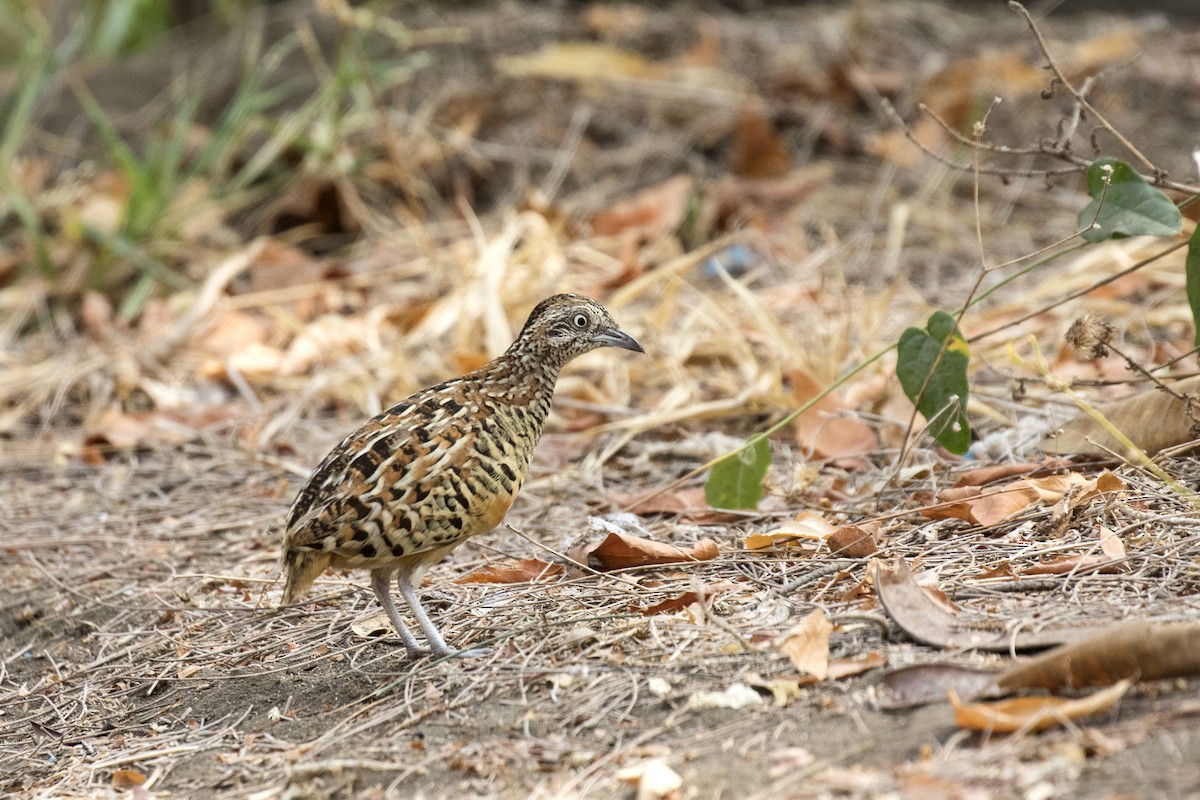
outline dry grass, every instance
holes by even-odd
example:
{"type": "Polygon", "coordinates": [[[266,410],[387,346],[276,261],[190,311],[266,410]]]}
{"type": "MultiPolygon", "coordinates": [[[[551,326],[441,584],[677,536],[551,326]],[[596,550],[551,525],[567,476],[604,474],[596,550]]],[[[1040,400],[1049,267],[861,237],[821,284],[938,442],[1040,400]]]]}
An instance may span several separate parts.
{"type": "MultiPolygon", "coordinates": [[[[768,497],[758,512],[641,513],[649,538],[683,544],[713,537],[722,553],[704,564],[604,572],[580,568],[560,556],[595,533],[588,518],[624,511],[632,494],[662,488],[794,410],[797,371],[826,384],[886,348],[934,307],[953,308],[977,273],[976,214],[993,263],[1026,254],[1071,232],[1080,192],[987,184],[980,210],[965,203],[971,176],[819,151],[832,166],[787,210],[789,226],[751,223],[686,246],[672,229],[636,243],[592,234],[576,222],[678,169],[715,128],[731,130],[747,97],[742,90],[700,91],[695,81],[662,78],[625,84],[609,108],[587,87],[472,148],[471,157],[502,160],[535,150],[535,165],[562,165],[556,201],[535,211],[522,199],[483,217],[393,226],[373,217],[372,235],[301,281],[255,284],[263,239],[204,254],[198,290],[160,299],[133,326],[63,317],[49,287],[30,282],[0,289],[0,534],[6,591],[0,602],[0,787],[28,797],[118,796],[121,770],[135,770],[153,796],[613,796],[618,768],[649,757],[666,757],[700,796],[869,796],[905,790],[913,774],[1005,795],[1036,785],[1064,747],[1104,749],[1077,730],[1004,741],[956,736],[944,708],[893,718],[872,709],[874,676],[806,687],[789,706],[722,711],[688,705],[697,692],[796,672],[777,641],[815,607],[835,622],[832,656],[884,650],[890,667],[942,656],[907,642],[875,605],[865,560],[836,557],[816,546],[747,552],[741,539],[810,509],[835,521],[882,518],[881,557],[903,557],[965,609],[1022,629],[1135,619],[1182,620],[1200,613],[1200,545],[1193,502],[1128,466],[1121,501],[1088,503],[1069,515],[1042,504],[988,529],[920,514],[967,467],[904,430],[911,415],[886,356],[854,379],[840,407],[878,432],[880,445],[856,464],[811,458],[787,427],[774,438],[768,497]],[[449,642],[492,645],[495,654],[477,660],[408,662],[388,638],[368,635],[377,609],[361,575],[326,575],[305,605],[278,611],[278,527],[301,477],[360,417],[502,350],[536,300],[561,289],[595,294],[646,347],[646,358],[593,354],[568,369],[530,481],[504,528],[472,542],[431,572],[424,592],[449,642]],[[1120,572],[1020,578],[1023,569],[1053,556],[1098,553],[1100,525],[1118,534],[1129,551],[1120,572]],[[611,151],[580,144],[574,113],[585,105],[599,125],[649,109],[677,127],[640,129],[611,151]],[[564,573],[527,585],[455,584],[454,579],[483,564],[534,556],[565,565],[564,573]],[[248,317],[266,331],[259,343],[283,360],[240,370],[244,342],[211,344],[248,317]],[[736,584],[706,605],[649,617],[641,610],[702,585],[736,584]],[[738,247],[753,255],[748,270],[729,275],[712,261],[738,247]],[[131,432],[113,430],[112,409],[149,416],[131,432]],[[565,135],[550,147],[538,122],[565,135]],[[987,772],[1000,758],[1017,778],[987,772]],[[984,576],[1005,563],[1018,578],[984,576]]],[[[1147,363],[1174,355],[1191,321],[1180,287],[1182,250],[1156,259],[1114,290],[1088,291],[1166,245],[1130,239],[1085,249],[1001,290],[962,321],[972,345],[972,418],[997,460],[1029,458],[1038,435],[1076,412],[1030,365],[1033,334],[1060,373],[1105,380],[1124,369],[1118,361],[1080,365],[1057,351],[1060,334],[1082,310],[1103,311],[1147,363]]],[[[765,52],[759,83],[788,70],[798,36],[816,53],[852,33],[915,70],[925,52],[989,23],[904,3],[873,8],[865,34],[853,12],[815,17],[814,25],[781,28],[775,19],[718,18],[727,41],[765,52]]],[[[1159,686],[1103,728],[1132,752],[1152,723],[1170,727],[1192,711],[1159,686]]],[[[518,20],[496,11],[494,48],[554,32],[563,19],[543,11],[518,20]]],[[[862,135],[880,120],[820,107],[862,135]]],[[[1186,486],[1200,481],[1192,460],[1164,464],[1186,486]]],[[[1082,766],[1054,786],[1087,787],[1082,766]]],[[[990,663],[1000,657],[953,653],[956,659],[990,663]]],[[[670,23],[653,14],[647,37],[670,23]]]]}

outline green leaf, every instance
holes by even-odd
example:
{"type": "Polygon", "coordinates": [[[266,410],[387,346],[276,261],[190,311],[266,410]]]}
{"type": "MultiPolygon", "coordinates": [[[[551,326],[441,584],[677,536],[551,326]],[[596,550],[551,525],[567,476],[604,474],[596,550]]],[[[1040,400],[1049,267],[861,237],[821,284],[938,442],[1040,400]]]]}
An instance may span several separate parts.
{"type": "Polygon", "coordinates": [[[955,454],[965,454],[970,445],[970,430],[966,412],[968,396],[967,367],[970,353],[967,342],[956,328],[954,318],[945,312],[937,311],[929,318],[926,329],[908,328],[900,338],[898,348],[897,374],[904,392],[930,424],[930,432],[943,447],[955,454]]]}
{"type": "Polygon", "coordinates": [[[1186,292],[1193,319],[1195,332],[1194,343],[1200,346],[1200,226],[1197,226],[1190,238],[1185,262],[1186,292]]]}
{"type": "Polygon", "coordinates": [[[1082,235],[1087,242],[1096,243],[1109,239],[1140,235],[1165,236],[1175,235],[1182,230],[1181,215],[1178,208],[1163,192],[1147,183],[1129,164],[1110,157],[1096,160],[1087,171],[1088,194],[1094,199],[1078,215],[1079,228],[1091,225],[1094,220],[1098,227],[1084,231],[1082,235]],[[1105,190],[1106,178],[1109,185],[1105,190]]]}
{"type": "Polygon", "coordinates": [[[726,509],[755,509],[763,495],[762,481],[771,462],[771,452],[769,442],[764,436],[755,436],[748,440],[745,447],[714,465],[705,486],[705,499],[711,507],[726,509]]]}

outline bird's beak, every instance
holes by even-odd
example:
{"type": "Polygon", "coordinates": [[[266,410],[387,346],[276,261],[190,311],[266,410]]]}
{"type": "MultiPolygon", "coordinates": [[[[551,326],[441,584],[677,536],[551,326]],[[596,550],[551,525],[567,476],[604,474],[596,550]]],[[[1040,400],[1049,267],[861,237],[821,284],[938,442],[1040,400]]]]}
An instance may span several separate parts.
{"type": "Polygon", "coordinates": [[[601,330],[592,337],[592,341],[600,346],[611,346],[641,353],[645,352],[639,342],[627,333],[615,328],[606,328],[601,330]]]}

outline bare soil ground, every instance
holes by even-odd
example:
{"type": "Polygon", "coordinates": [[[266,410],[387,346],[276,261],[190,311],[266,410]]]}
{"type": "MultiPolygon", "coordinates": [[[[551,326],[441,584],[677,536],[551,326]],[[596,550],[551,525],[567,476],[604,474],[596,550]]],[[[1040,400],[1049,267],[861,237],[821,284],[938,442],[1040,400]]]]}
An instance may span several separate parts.
{"type": "MultiPolygon", "coordinates": [[[[67,325],[14,343],[0,368],[26,382],[32,402],[10,404],[0,445],[0,790],[22,797],[633,797],[621,770],[657,759],[683,778],[678,797],[1200,798],[1200,679],[1141,684],[1111,711],[1046,732],[991,736],[959,730],[948,703],[899,712],[876,707],[881,670],[804,686],[780,703],[764,689],[750,705],[721,709],[703,695],[797,674],[777,641],[815,608],[829,615],[834,659],[882,653],[889,668],[938,659],[980,665],[1009,663],[1010,655],[942,651],[915,643],[880,610],[868,579],[869,558],[838,558],[815,546],[747,551],[743,539],[811,510],[839,519],[887,518],[878,556],[918,563],[963,611],[1006,621],[1013,630],[1135,619],[1184,621],[1200,614],[1200,543],[1192,505],[1131,467],[1117,468],[1128,494],[1066,514],[1046,504],[992,527],[916,513],[967,467],[924,441],[894,475],[906,416],[880,399],[861,418],[880,433],[879,447],[859,460],[813,459],[790,427],[776,436],[767,497],[757,512],[719,512],[704,505],[699,477],[634,510],[647,538],[688,546],[710,537],[721,555],[705,563],[601,572],[577,568],[562,554],[601,535],[590,519],[627,510],[634,495],[665,486],[795,407],[792,369],[830,379],[928,315],[927,303],[953,308],[978,262],[972,180],[927,160],[895,157],[879,98],[888,95],[905,115],[944,86],[947,62],[998,55],[966,66],[1000,85],[969,93],[1017,92],[989,122],[1005,141],[1031,143],[1058,120],[1013,65],[1039,62],[1022,23],[1003,8],[869,3],[831,9],[649,13],[619,44],[654,60],[683,58],[758,86],[806,189],[733,187],[752,235],[728,219],[706,232],[768,250],[740,292],[711,267],[703,245],[657,234],[630,258],[625,244],[546,231],[513,212],[562,156],[570,163],[548,218],[584,219],[682,171],[700,175],[729,166],[744,87],[642,75],[609,94],[545,78],[508,82],[496,76],[497,58],[583,35],[582,13],[513,7],[440,16],[472,33],[416,83],[497,97],[465,135],[479,147],[446,159],[445,186],[472,182],[471,198],[492,215],[371,240],[343,260],[326,307],[359,321],[376,306],[401,319],[380,344],[332,354],[301,375],[263,376],[250,393],[218,379],[221,413],[185,415],[131,441],[95,420],[123,384],[184,386],[211,400],[202,348],[182,347],[169,366],[148,367],[135,329],[104,341],[67,325]],[[464,367],[495,344],[497,318],[516,324],[532,298],[560,289],[592,290],[647,347],[645,362],[604,355],[575,366],[508,526],[469,543],[429,574],[423,591],[449,642],[493,647],[484,658],[410,662],[377,623],[377,606],[361,574],[328,574],[304,605],[278,610],[278,529],[303,475],[364,413],[464,367]],[[1100,527],[1121,532],[1127,569],[1019,579],[1021,568],[1059,554],[1093,553],[1100,527]],[[456,583],[475,568],[534,557],[566,567],[532,583],[456,583]],[[733,584],[708,602],[657,615],[645,610],[684,591],[733,584]],[[589,107],[589,137],[569,151],[572,109],[589,107]],[[481,300],[495,261],[511,287],[481,300]],[[1000,565],[1010,568],[1008,587],[984,574],[1000,565]],[[696,52],[705,41],[724,42],[721,56],[696,52]]],[[[1052,15],[1045,25],[1057,46],[1115,71],[1099,98],[1118,126],[1185,181],[1200,110],[1195,20],[1052,15]],[[1116,48],[1117,56],[1087,56],[1082,43],[1116,48]],[[1119,50],[1130,36],[1143,56],[1119,50]]],[[[1015,177],[981,183],[980,228],[992,263],[1025,254],[1071,234],[1085,199],[1078,178],[1015,177]]],[[[1133,347],[1187,338],[1177,254],[1152,276],[1047,312],[1035,322],[1044,348],[1090,300],[1121,321],[1133,347]]],[[[1012,400],[1007,348],[1029,325],[976,346],[980,430],[1029,458],[1027,420],[1050,428],[1074,412],[1034,380],[1030,406],[1012,400]]],[[[983,332],[1123,268],[1160,245],[1129,242],[1061,264],[1037,285],[1013,286],[966,328],[983,332]]],[[[263,309],[269,302],[243,287],[221,295],[236,307],[263,309]]],[[[1190,488],[1200,482],[1194,460],[1164,462],[1190,488]]],[[[461,97],[447,89],[430,113],[442,123],[461,97]]],[[[874,390],[896,382],[882,366],[874,390]]]]}

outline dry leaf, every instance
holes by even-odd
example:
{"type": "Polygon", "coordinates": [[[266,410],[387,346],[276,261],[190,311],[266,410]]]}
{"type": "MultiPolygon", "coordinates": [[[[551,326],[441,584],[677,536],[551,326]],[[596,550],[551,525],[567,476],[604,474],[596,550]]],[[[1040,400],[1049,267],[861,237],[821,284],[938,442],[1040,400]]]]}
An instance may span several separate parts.
{"type": "Polygon", "coordinates": [[[1124,562],[1114,564],[1111,558],[1105,555],[1068,555],[1053,558],[1027,568],[1019,573],[1024,576],[1077,574],[1095,572],[1111,574],[1128,567],[1124,562]]]}
{"type": "Polygon", "coordinates": [[[712,523],[744,519],[745,513],[715,509],[708,505],[704,493],[704,487],[700,486],[675,491],[628,494],[615,492],[610,495],[615,506],[643,516],[662,514],[676,514],[701,523],[712,523]]]}
{"type": "Polygon", "coordinates": [[[922,512],[931,519],[959,518],[987,528],[1018,513],[1039,500],[1039,493],[1025,478],[994,489],[985,490],[972,486],[948,489],[938,494],[939,504],[925,508],[922,512]]]}
{"type": "Polygon", "coordinates": [[[706,585],[698,591],[688,591],[646,608],[630,608],[647,616],[666,613],[688,607],[694,603],[701,602],[722,592],[739,590],[746,588],[736,583],[722,582],[716,584],[706,585]]]}
{"type": "Polygon", "coordinates": [[[753,533],[743,539],[743,545],[749,550],[759,550],[779,544],[788,544],[803,540],[823,541],[835,531],[835,527],[818,514],[811,512],[804,512],[792,520],[783,522],[776,529],[763,533],[753,533]]]}
{"type": "MultiPolygon", "coordinates": [[[[874,430],[861,421],[846,414],[852,410],[841,397],[840,393],[835,392],[826,396],[798,418],[795,423],[798,444],[819,458],[848,459],[862,456],[875,450],[878,446],[878,438],[874,430]]],[[[803,404],[824,390],[825,386],[804,370],[792,369],[787,374],[797,403],[803,404]]]]}
{"type": "Polygon", "coordinates": [[[1200,623],[1149,624],[1145,621],[1133,621],[1103,630],[1082,641],[1051,650],[1006,671],[996,682],[1005,689],[1042,688],[1054,690],[1064,687],[1076,688],[1111,684],[1122,679],[1155,680],[1200,676],[1200,623]]]}
{"type": "Polygon", "coordinates": [[[829,638],[832,631],[832,626],[821,609],[817,609],[805,617],[798,626],[788,633],[779,647],[791,660],[797,669],[820,680],[824,680],[828,673],[829,665],[829,638]]]}
{"type": "Polygon", "coordinates": [[[599,236],[624,235],[640,242],[652,241],[675,231],[684,220],[694,185],[691,176],[679,175],[640,191],[630,198],[594,215],[591,220],[592,230],[599,236]]]}
{"type": "Polygon", "coordinates": [[[386,612],[381,611],[353,621],[350,626],[353,633],[360,637],[370,639],[393,635],[394,631],[386,612]]]}
{"type": "Polygon", "coordinates": [[[500,58],[496,62],[499,71],[511,77],[534,77],[581,81],[608,81],[633,78],[650,78],[658,75],[662,69],[635,52],[593,42],[568,41],[551,44],[534,53],[500,58]]]}
{"type": "Polygon", "coordinates": [[[997,693],[997,678],[1002,673],[1000,669],[972,667],[946,663],[917,664],[892,670],[883,676],[878,701],[879,708],[891,710],[915,707],[944,701],[949,690],[953,690],[957,696],[970,700],[997,693]]]}
{"type": "Polygon", "coordinates": [[[1042,731],[1088,716],[1111,709],[1133,684],[1130,680],[1123,680],[1114,685],[1082,698],[1038,697],[1018,698],[990,703],[963,704],[952,688],[948,693],[951,704],[954,708],[956,724],[963,729],[989,732],[1042,731]]]}
{"type": "Polygon", "coordinates": [[[570,556],[577,561],[603,570],[663,564],[711,560],[719,554],[718,546],[713,540],[705,538],[697,542],[691,549],[687,549],[626,534],[612,532],[600,542],[571,549],[570,556]]]}
{"type": "Polygon", "coordinates": [[[454,581],[459,584],[476,583],[524,583],[542,580],[563,573],[563,566],[533,558],[526,558],[512,563],[488,565],[474,571],[454,581]]]}
{"type": "MultiPolygon", "coordinates": [[[[1164,449],[1193,440],[1186,404],[1173,395],[1154,388],[1114,403],[1104,405],[1098,408],[1107,419],[1145,453],[1153,455],[1164,449]]],[[[1087,413],[1082,412],[1062,427],[1058,433],[1045,438],[1036,445],[1044,452],[1055,454],[1082,454],[1109,457],[1114,452],[1124,454],[1125,448],[1102,426],[1087,413]]],[[[1200,375],[1171,384],[1173,390],[1183,396],[1200,393],[1200,375]]]]}
{"type": "Polygon", "coordinates": [[[896,559],[896,568],[890,569],[877,560],[870,572],[880,603],[897,625],[916,641],[938,647],[957,649],[967,647],[995,651],[1040,649],[1077,641],[1095,633],[1098,628],[1076,627],[1051,631],[1021,631],[1014,635],[1007,628],[1005,620],[966,615],[956,616],[941,606],[916,582],[903,559],[896,559]]]}
{"type": "Polygon", "coordinates": [[[791,160],[771,120],[757,108],[747,108],[739,115],[734,132],[731,172],[739,177],[757,179],[780,177],[791,170],[791,160]]]}
{"type": "Polygon", "coordinates": [[[863,558],[870,557],[878,553],[878,547],[876,542],[875,535],[881,524],[877,522],[868,522],[856,525],[844,525],[837,528],[829,535],[828,540],[830,552],[856,558],[863,558]]]}
{"type": "Polygon", "coordinates": [[[679,791],[683,783],[682,778],[661,759],[652,759],[625,768],[616,774],[617,779],[636,787],[636,800],[674,800],[679,797],[679,791]]]}
{"type": "Polygon", "coordinates": [[[1002,479],[1025,474],[1046,468],[1046,464],[1018,463],[1005,463],[976,468],[960,474],[953,487],[958,488],[966,486],[982,486],[1002,479]]]}
{"type": "Polygon", "coordinates": [[[105,462],[105,450],[124,450],[155,445],[179,445],[195,439],[201,432],[229,422],[236,414],[234,407],[218,404],[194,407],[189,412],[157,411],[128,414],[116,408],[106,409],[85,427],[82,454],[82,458],[89,463],[98,464],[105,462]]]}
{"type": "Polygon", "coordinates": [[[129,789],[136,786],[141,786],[147,782],[147,776],[139,771],[134,769],[118,769],[113,771],[112,780],[112,786],[116,789],[129,789]]]}

